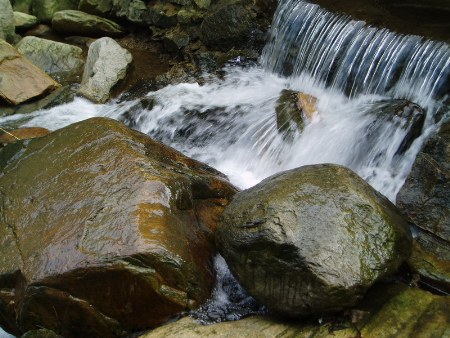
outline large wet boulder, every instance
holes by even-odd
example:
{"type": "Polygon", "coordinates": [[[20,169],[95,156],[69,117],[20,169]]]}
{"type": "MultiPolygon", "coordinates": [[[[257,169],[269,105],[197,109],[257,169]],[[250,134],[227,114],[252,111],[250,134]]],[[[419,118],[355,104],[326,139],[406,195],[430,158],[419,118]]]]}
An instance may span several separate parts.
{"type": "Polygon", "coordinates": [[[59,87],[59,84],[24,57],[15,49],[5,41],[0,40],[0,73],[2,81],[0,81],[0,98],[10,104],[17,105],[50,92],[59,87]]]}
{"type": "Polygon", "coordinates": [[[408,337],[445,337],[450,331],[450,313],[448,309],[450,305],[450,297],[441,297],[422,290],[409,288],[399,285],[382,285],[370,292],[370,297],[359,308],[333,321],[325,322],[321,324],[303,323],[282,320],[265,316],[258,316],[210,325],[203,325],[188,317],[161,327],[141,336],[145,338],[208,337],[243,337],[247,338],[258,337],[305,337],[314,338],[333,337],[338,338],[361,337],[383,337],[387,338],[408,337]]]}
{"type": "Polygon", "coordinates": [[[84,57],[82,49],[79,47],[64,43],[53,41],[32,36],[26,36],[16,46],[17,50],[24,55],[53,78],[59,82],[63,83],[72,82],[80,82],[84,64],[84,57]]]}
{"type": "Polygon", "coordinates": [[[123,37],[126,33],[123,27],[113,21],[97,16],[89,14],[76,10],[63,10],[54,14],[52,21],[52,27],[56,32],[67,35],[77,35],[93,37],[102,37],[106,36],[113,37],[123,37]]]}
{"type": "Polygon", "coordinates": [[[66,10],[76,10],[79,4],[79,0],[33,0],[31,5],[33,13],[38,19],[42,22],[50,23],[55,13],[59,11],[66,10]]]}
{"type": "Polygon", "coordinates": [[[17,141],[30,139],[35,138],[42,137],[50,133],[49,129],[38,127],[25,127],[9,131],[5,130],[0,130],[0,146],[15,142],[17,141]]]}
{"type": "MultiPolygon", "coordinates": [[[[63,128],[44,137],[23,143],[11,144],[0,150],[0,159],[5,159],[0,180],[0,197],[2,204],[0,219],[0,290],[15,291],[15,312],[12,317],[17,319],[18,330],[24,332],[45,327],[65,337],[110,337],[160,325],[179,312],[196,308],[209,297],[214,279],[212,256],[214,248],[213,233],[218,216],[236,190],[223,175],[206,165],[186,157],[180,153],[116,121],[103,118],[94,118],[63,128]]],[[[12,313],[2,312],[0,316],[0,326],[5,326],[1,320],[12,313]]]]}
{"type": "Polygon", "coordinates": [[[393,273],[410,254],[411,236],[408,222],[394,205],[349,169],[337,165],[325,164],[298,168],[272,176],[254,187],[238,193],[225,211],[216,233],[216,240],[220,251],[236,278],[248,292],[272,311],[291,317],[303,315],[321,315],[338,311],[356,304],[375,282],[393,273]]]}
{"type": "Polygon", "coordinates": [[[125,78],[132,62],[132,55],[125,49],[120,46],[117,42],[110,38],[105,37],[97,40],[90,45],[80,88],[79,93],[84,96],[95,102],[104,103],[110,98],[110,92],[112,88],[125,78]]]}
{"type": "Polygon", "coordinates": [[[0,0],[0,39],[10,42],[14,39],[14,33],[15,31],[13,15],[13,10],[11,4],[9,0],[0,0]]]}
{"type": "Polygon", "coordinates": [[[436,135],[432,136],[417,156],[410,173],[397,196],[397,204],[400,209],[411,218],[419,228],[417,240],[410,265],[424,277],[446,285],[446,289],[450,290],[450,238],[450,123],[446,122],[436,135]]]}

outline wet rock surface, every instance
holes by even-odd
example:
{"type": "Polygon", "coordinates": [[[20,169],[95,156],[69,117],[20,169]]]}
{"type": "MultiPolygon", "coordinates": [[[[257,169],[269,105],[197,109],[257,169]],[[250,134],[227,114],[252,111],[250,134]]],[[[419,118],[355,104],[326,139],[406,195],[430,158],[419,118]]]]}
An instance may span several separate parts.
{"type": "Polygon", "coordinates": [[[408,223],[395,206],[350,170],[336,165],[318,165],[303,167],[272,176],[254,187],[238,193],[225,211],[216,233],[216,240],[220,251],[237,279],[247,291],[270,310],[287,316],[318,315],[335,312],[354,305],[358,302],[373,283],[394,272],[410,254],[411,236],[408,223]]]}
{"type": "Polygon", "coordinates": [[[302,321],[298,320],[290,322],[266,316],[256,316],[235,321],[203,326],[188,316],[176,322],[161,327],[141,336],[145,338],[168,337],[265,337],[340,337],[344,338],[353,337],[385,337],[390,338],[414,336],[433,337],[445,337],[450,331],[450,315],[446,309],[450,306],[450,297],[440,297],[419,289],[414,289],[401,285],[379,285],[370,292],[371,299],[356,308],[333,319],[324,317],[321,324],[306,320],[302,321]]]}
{"type": "Polygon", "coordinates": [[[430,138],[422,150],[417,156],[410,173],[397,197],[397,204],[405,214],[409,216],[419,228],[419,232],[410,262],[411,267],[425,278],[443,285],[445,289],[450,290],[450,198],[449,194],[450,188],[450,122],[443,125],[438,133],[430,138]]]}
{"type": "MultiPolygon", "coordinates": [[[[212,233],[218,216],[235,191],[222,174],[112,120],[95,118],[66,127],[41,138],[23,143],[15,150],[10,148],[16,143],[0,149],[0,156],[4,161],[0,183],[1,212],[0,221],[0,290],[15,288],[17,304],[12,315],[17,319],[17,330],[24,332],[41,327],[49,328],[65,337],[94,336],[120,336],[127,332],[158,326],[181,311],[197,308],[209,296],[213,281],[212,260],[213,247],[212,233]]],[[[2,318],[11,313],[2,308],[2,318]]]]}
{"type": "Polygon", "coordinates": [[[81,86],[78,92],[82,95],[95,102],[102,103],[106,102],[110,97],[111,89],[126,77],[127,73],[132,62],[132,55],[111,38],[105,37],[95,41],[89,48],[87,59],[82,79],[81,86]]]}
{"type": "Polygon", "coordinates": [[[50,133],[49,129],[38,127],[25,127],[17,129],[9,131],[0,130],[0,147],[2,143],[3,145],[21,140],[24,140],[33,138],[42,137],[50,133]]]}
{"type": "Polygon", "coordinates": [[[4,41],[0,40],[0,73],[2,77],[0,84],[0,98],[12,105],[17,105],[50,92],[59,87],[59,84],[25,58],[10,45],[4,41]]]}
{"type": "Polygon", "coordinates": [[[84,64],[84,57],[83,50],[79,47],[36,37],[29,36],[23,38],[16,46],[17,50],[24,55],[53,78],[61,83],[80,82],[84,64]]]}

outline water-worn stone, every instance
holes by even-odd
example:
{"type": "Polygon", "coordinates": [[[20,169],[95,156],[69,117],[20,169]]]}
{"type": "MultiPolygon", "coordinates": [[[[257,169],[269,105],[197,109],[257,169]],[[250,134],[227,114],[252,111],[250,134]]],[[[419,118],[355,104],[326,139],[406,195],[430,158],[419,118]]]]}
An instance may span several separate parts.
{"type": "Polygon", "coordinates": [[[450,332],[450,314],[448,310],[450,303],[450,297],[440,297],[419,289],[413,289],[397,285],[382,285],[370,292],[372,299],[368,299],[356,310],[351,311],[334,322],[332,321],[319,324],[292,322],[286,322],[275,318],[258,316],[210,325],[202,325],[187,317],[176,322],[165,325],[141,336],[141,338],[148,338],[205,337],[258,337],[263,338],[282,337],[313,338],[334,337],[338,338],[361,337],[373,338],[380,337],[390,338],[405,337],[446,337],[450,332]]]}
{"type": "Polygon", "coordinates": [[[178,18],[177,19],[178,10],[173,4],[157,2],[156,4],[151,7],[149,14],[149,21],[148,23],[153,25],[159,28],[168,28],[176,26],[178,18]]]}
{"type": "Polygon", "coordinates": [[[132,57],[130,53],[111,38],[105,37],[97,40],[90,46],[80,88],[79,93],[84,96],[95,102],[104,103],[110,98],[110,91],[117,83],[125,78],[129,67],[132,61],[132,57]]]}
{"type": "Polygon", "coordinates": [[[52,21],[52,26],[55,31],[62,34],[71,35],[78,35],[94,37],[102,37],[106,36],[113,37],[123,37],[126,33],[123,27],[116,23],[110,20],[76,10],[63,10],[54,14],[52,21]]]}
{"type": "MultiPolygon", "coordinates": [[[[213,243],[212,232],[217,218],[236,190],[219,172],[113,120],[102,118],[93,118],[58,130],[42,138],[31,140],[6,159],[0,179],[0,197],[2,201],[0,220],[0,289],[14,287],[16,291],[16,313],[19,327],[22,332],[42,327],[50,329],[65,337],[103,337],[120,336],[133,331],[157,326],[179,312],[197,307],[209,297],[214,277],[212,266],[213,243]],[[2,283],[8,276],[10,283],[2,283]]],[[[0,150],[0,158],[8,146],[0,150]]]]}
{"type": "Polygon", "coordinates": [[[163,41],[165,50],[171,53],[175,53],[180,51],[183,47],[187,46],[190,40],[189,35],[181,30],[177,29],[175,29],[168,31],[165,35],[163,41]]]}
{"type": "Polygon", "coordinates": [[[6,144],[15,142],[19,140],[23,140],[35,138],[44,136],[50,133],[49,129],[38,127],[24,127],[26,128],[21,128],[13,130],[7,131],[7,132],[0,130],[0,146],[6,144]]]}
{"type": "Polygon", "coordinates": [[[23,38],[16,46],[17,50],[24,55],[53,78],[59,82],[63,83],[74,82],[80,82],[84,64],[84,58],[82,49],[76,46],[31,36],[23,38]]]}
{"type": "MultiPolygon", "coordinates": [[[[54,90],[49,94],[42,98],[33,102],[23,103],[19,105],[15,106],[7,106],[9,107],[0,106],[0,116],[6,116],[16,114],[29,114],[35,111],[42,109],[47,109],[69,102],[73,100],[75,95],[73,89],[69,86],[64,86],[54,90]]],[[[20,120],[14,120],[10,122],[20,122],[20,120]]]]}
{"type": "Polygon", "coordinates": [[[4,41],[0,40],[0,72],[2,80],[0,83],[0,98],[11,104],[16,105],[50,92],[60,86],[59,84],[25,58],[10,45],[4,41]]]}
{"type": "Polygon", "coordinates": [[[373,283],[396,271],[399,266],[410,254],[411,236],[408,222],[395,206],[349,169],[337,165],[325,164],[298,168],[272,176],[254,187],[237,194],[225,211],[216,233],[216,239],[220,251],[236,278],[248,292],[272,311],[288,316],[319,315],[338,311],[356,304],[373,283]]]}
{"type": "Polygon", "coordinates": [[[13,10],[11,4],[9,0],[0,0],[0,39],[10,42],[14,39],[14,33],[15,31],[13,15],[13,10]]]}
{"type": "Polygon", "coordinates": [[[201,25],[201,41],[209,47],[225,51],[233,48],[239,48],[248,47],[249,41],[252,37],[252,33],[256,26],[254,14],[248,9],[241,4],[237,3],[225,3],[210,10],[204,19],[201,25]]]}
{"type": "Polygon", "coordinates": [[[410,173],[397,196],[397,205],[420,227],[432,233],[450,243],[450,130],[450,123],[446,123],[437,134],[430,139],[416,158],[410,173]]]}
{"type": "Polygon", "coordinates": [[[295,91],[284,89],[280,94],[275,107],[277,127],[278,131],[283,134],[283,137],[287,140],[292,140],[296,132],[302,132],[305,126],[305,122],[304,119],[311,120],[317,109],[316,104],[317,99],[314,97],[304,93],[300,93],[295,91]]]}
{"type": "Polygon", "coordinates": [[[33,13],[41,22],[50,23],[55,13],[59,11],[68,10],[74,10],[78,9],[79,0],[32,0],[32,9],[33,13]]]}
{"type": "Polygon", "coordinates": [[[14,12],[13,16],[14,22],[14,24],[16,31],[24,31],[33,27],[37,25],[38,24],[38,20],[35,16],[24,13],[18,12],[14,12]]]}
{"type": "Polygon", "coordinates": [[[450,258],[450,205],[450,123],[447,122],[436,135],[432,136],[417,156],[410,173],[397,196],[397,204],[400,209],[413,220],[418,227],[425,231],[419,231],[419,236],[416,240],[415,249],[409,262],[410,266],[423,277],[443,285],[450,291],[450,266],[448,262],[450,258]]]}
{"type": "Polygon", "coordinates": [[[79,4],[79,10],[87,13],[104,17],[108,17],[110,15],[112,8],[112,0],[81,0],[79,4]]]}
{"type": "Polygon", "coordinates": [[[112,0],[112,11],[114,15],[119,18],[123,18],[133,23],[138,24],[143,24],[147,23],[148,19],[149,12],[145,2],[141,0],[112,0]]]}

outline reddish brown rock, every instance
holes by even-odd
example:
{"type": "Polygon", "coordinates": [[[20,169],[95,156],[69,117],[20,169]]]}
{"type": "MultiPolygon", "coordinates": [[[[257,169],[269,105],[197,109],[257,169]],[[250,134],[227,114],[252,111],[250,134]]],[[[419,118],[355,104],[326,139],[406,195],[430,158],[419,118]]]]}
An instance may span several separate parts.
{"type": "Polygon", "coordinates": [[[4,41],[0,40],[0,73],[1,77],[0,86],[0,98],[11,104],[16,105],[45,94],[59,87],[59,84],[52,79],[50,77],[20,54],[10,45],[4,41]]]}
{"type": "MultiPolygon", "coordinates": [[[[20,270],[22,276],[15,282],[18,324],[22,332],[42,327],[51,329],[65,337],[119,336],[129,332],[157,326],[182,311],[194,308],[207,299],[213,283],[212,258],[214,249],[211,233],[216,219],[235,191],[223,175],[213,169],[116,122],[105,118],[95,118],[66,127],[43,138],[33,140],[6,165],[0,178],[0,198],[3,202],[0,212],[0,278],[20,270]]],[[[0,289],[7,286],[0,283],[0,289]]]]}

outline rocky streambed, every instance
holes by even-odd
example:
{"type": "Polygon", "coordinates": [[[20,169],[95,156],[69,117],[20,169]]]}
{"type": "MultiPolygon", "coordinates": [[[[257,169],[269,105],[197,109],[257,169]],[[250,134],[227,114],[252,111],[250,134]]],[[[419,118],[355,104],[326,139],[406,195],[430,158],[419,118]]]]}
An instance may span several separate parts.
{"type": "MultiPolygon", "coordinates": [[[[253,68],[265,42],[276,4],[271,2],[178,0],[168,2],[128,1],[18,1],[0,0],[0,317],[0,327],[15,336],[32,337],[199,337],[203,336],[234,337],[402,337],[445,337],[450,335],[449,141],[448,98],[445,94],[447,68],[442,69],[433,103],[396,93],[370,99],[362,114],[366,124],[360,127],[362,137],[353,143],[348,160],[302,166],[276,173],[246,190],[232,184],[225,174],[162,143],[168,141],[182,149],[208,149],[207,139],[218,142],[232,136],[223,146],[238,150],[247,134],[260,137],[251,149],[267,161],[282,162],[281,150],[292,149],[300,137],[307,137],[321,121],[330,122],[323,88],[301,93],[296,81],[272,78],[279,86],[268,102],[253,92],[254,106],[244,100],[233,102],[229,96],[239,97],[240,80],[254,85],[261,73],[248,82],[239,71],[235,80],[221,67],[253,68]],[[94,117],[52,131],[33,124],[35,114],[60,106],[70,109],[82,97],[92,101],[97,108],[121,111],[111,118],[94,117]],[[358,164],[364,161],[380,169],[383,161],[390,162],[393,176],[406,171],[400,192],[383,186],[391,201],[371,186],[378,176],[358,164]],[[166,115],[163,90],[181,89],[169,99],[179,103],[178,114],[166,115]],[[140,123],[159,111],[164,129],[144,131],[140,123]],[[217,95],[214,105],[206,106],[198,91],[212,83],[210,94],[217,95]],[[237,128],[237,123],[259,108],[261,115],[237,128]],[[378,145],[392,144],[381,152],[378,145]]],[[[375,13],[395,13],[401,1],[383,5],[375,13]]],[[[348,98],[334,101],[348,107],[348,98]]]]}

